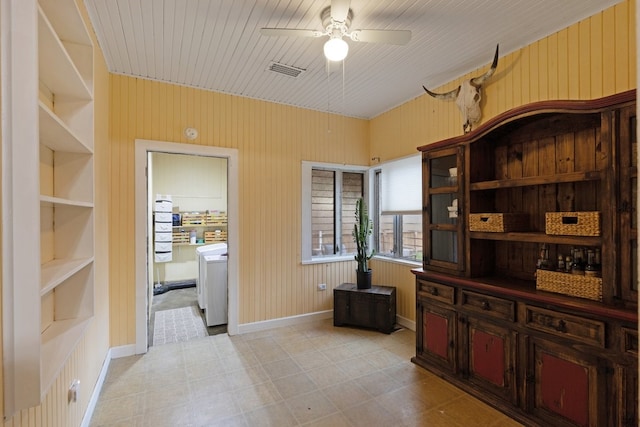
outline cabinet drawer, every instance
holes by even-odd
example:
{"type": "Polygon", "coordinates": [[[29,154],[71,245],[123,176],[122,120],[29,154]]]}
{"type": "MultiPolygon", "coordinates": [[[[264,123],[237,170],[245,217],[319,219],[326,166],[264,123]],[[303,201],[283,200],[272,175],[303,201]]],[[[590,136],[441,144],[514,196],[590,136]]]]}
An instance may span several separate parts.
{"type": "Polygon", "coordinates": [[[604,322],[589,319],[548,310],[538,307],[525,305],[523,308],[524,312],[522,318],[526,326],[530,328],[557,336],[571,338],[592,345],[605,348],[605,326],[604,322]]]}
{"type": "Polygon", "coordinates": [[[418,279],[417,282],[417,293],[419,298],[423,298],[450,304],[455,304],[455,288],[447,285],[432,282],[418,279]]]}
{"type": "Polygon", "coordinates": [[[463,290],[461,296],[461,304],[463,308],[477,312],[500,319],[511,321],[515,321],[515,302],[470,291],[463,290]]]}

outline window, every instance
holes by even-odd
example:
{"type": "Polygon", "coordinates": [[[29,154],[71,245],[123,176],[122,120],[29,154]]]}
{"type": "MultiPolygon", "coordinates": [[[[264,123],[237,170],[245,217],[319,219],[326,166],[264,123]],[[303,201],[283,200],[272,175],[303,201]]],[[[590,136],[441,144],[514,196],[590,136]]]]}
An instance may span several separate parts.
{"type": "Polygon", "coordinates": [[[351,257],[355,252],[355,244],[352,237],[352,232],[355,220],[355,207],[357,199],[365,196],[367,167],[326,164],[303,162],[303,174],[302,197],[303,202],[302,219],[302,261],[307,262],[317,260],[347,256],[351,257]]]}
{"type": "Polygon", "coordinates": [[[374,208],[372,212],[374,219],[375,246],[379,255],[412,261],[421,262],[423,257],[422,218],[421,164],[421,156],[417,155],[386,163],[374,172],[374,208]]]}

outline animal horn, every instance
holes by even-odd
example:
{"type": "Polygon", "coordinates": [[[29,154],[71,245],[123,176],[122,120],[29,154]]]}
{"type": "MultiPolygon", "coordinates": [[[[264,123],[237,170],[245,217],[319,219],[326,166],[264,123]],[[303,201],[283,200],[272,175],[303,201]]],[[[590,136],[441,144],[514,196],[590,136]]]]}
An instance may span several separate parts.
{"type": "Polygon", "coordinates": [[[431,96],[438,99],[449,100],[451,100],[456,99],[460,90],[460,86],[453,90],[442,94],[432,92],[429,90],[423,85],[423,89],[431,96]]]}
{"type": "Polygon", "coordinates": [[[471,79],[472,84],[477,87],[482,85],[487,79],[493,75],[497,67],[498,62],[499,50],[499,43],[496,47],[496,49],[493,61],[491,67],[484,75],[471,79]]]}

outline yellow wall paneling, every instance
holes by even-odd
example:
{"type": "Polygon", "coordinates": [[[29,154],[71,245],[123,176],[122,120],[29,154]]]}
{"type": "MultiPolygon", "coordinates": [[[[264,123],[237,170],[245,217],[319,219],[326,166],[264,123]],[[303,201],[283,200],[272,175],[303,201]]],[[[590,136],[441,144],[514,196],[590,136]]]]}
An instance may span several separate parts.
{"type": "MultiPolygon", "coordinates": [[[[187,126],[198,128],[201,134],[193,143],[206,146],[238,149],[238,157],[238,248],[238,322],[247,323],[328,310],[332,307],[331,288],[353,279],[353,262],[300,265],[300,162],[306,161],[368,165],[372,157],[389,160],[415,153],[416,147],[461,133],[460,116],[453,103],[447,104],[423,95],[368,121],[337,116],[204,91],[109,74],[97,47],[94,58],[95,130],[95,221],[102,225],[96,229],[95,318],[40,405],[20,412],[4,422],[7,427],[50,425],[66,426],[79,424],[109,346],[114,347],[136,343],[136,315],[140,299],[136,295],[136,257],[134,215],[135,210],[134,139],[187,142],[181,131],[187,126]],[[83,390],[77,405],[67,405],[67,388],[72,378],[80,378],[83,390]],[[328,283],[327,292],[317,292],[315,283],[328,283]]],[[[636,88],[636,58],[635,1],[627,0],[590,18],[501,58],[496,73],[484,88],[483,121],[516,106],[543,99],[591,99],[636,88]]],[[[408,266],[376,259],[374,283],[398,285],[398,316],[415,320],[414,284],[408,266]]],[[[484,67],[434,90],[449,90],[484,67]]],[[[83,2],[77,1],[87,23],[83,2]]]]}
{"type": "MultiPolygon", "coordinates": [[[[305,265],[300,264],[300,226],[301,161],[368,165],[373,156],[385,161],[415,153],[416,147],[461,133],[461,120],[455,105],[434,99],[425,94],[369,121],[344,117],[282,105],[111,74],[111,185],[112,189],[110,249],[111,263],[111,324],[112,346],[134,343],[135,258],[131,218],[134,212],[133,163],[135,138],[238,149],[239,238],[238,321],[241,325],[326,311],[332,308],[332,288],[355,278],[352,262],[305,265]],[[198,138],[189,142],[182,133],[186,126],[200,130],[198,138]],[[327,292],[316,291],[316,283],[327,283],[327,292]]],[[[497,71],[486,85],[482,103],[483,121],[511,108],[538,100],[567,98],[590,99],[635,88],[635,2],[626,1],[559,32],[500,58],[497,71]]],[[[406,273],[411,267],[377,259],[374,283],[399,285],[399,300],[407,299],[397,313],[410,321],[414,318],[412,297],[413,287],[406,273]]],[[[485,71],[484,67],[433,90],[444,91],[454,88],[461,80],[485,71]]]]}
{"type": "Polygon", "coordinates": [[[236,218],[238,222],[238,288],[239,298],[238,325],[329,310],[332,308],[332,287],[351,280],[355,273],[351,262],[306,266],[300,265],[300,164],[307,159],[335,163],[366,164],[368,157],[368,122],[270,103],[122,76],[111,75],[111,192],[110,229],[112,346],[137,343],[135,322],[138,312],[132,302],[140,299],[135,280],[136,259],[135,244],[140,239],[131,239],[138,231],[131,220],[135,213],[134,156],[135,140],[174,141],[182,144],[234,149],[238,152],[238,194],[240,209],[236,218]],[[198,129],[199,137],[189,142],[182,132],[188,126],[198,129]],[[187,118],[180,105],[191,105],[194,113],[187,118]],[[315,283],[327,283],[329,290],[318,293],[315,283]],[[332,125],[331,132],[327,131],[328,122],[332,125]]]}

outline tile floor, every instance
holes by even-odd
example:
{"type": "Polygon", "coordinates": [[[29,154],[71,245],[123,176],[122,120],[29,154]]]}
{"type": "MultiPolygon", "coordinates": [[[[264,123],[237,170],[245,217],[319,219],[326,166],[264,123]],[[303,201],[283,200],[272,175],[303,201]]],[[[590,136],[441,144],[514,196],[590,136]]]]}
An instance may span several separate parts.
{"type": "Polygon", "coordinates": [[[302,323],[298,325],[232,337],[222,334],[189,341],[151,347],[146,355],[113,359],[91,422],[91,427],[104,426],[332,426],[453,426],[490,426],[495,427],[520,426],[516,422],[409,361],[415,351],[415,334],[411,331],[402,329],[390,335],[354,328],[335,328],[330,320],[302,323]]]}
{"type": "MultiPolygon", "coordinates": [[[[196,286],[192,287],[171,290],[153,297],[153,301],[148,329],[148,338],[150,345],[154,345],[153,341],[155,324],[155,312],[185,307],[193,307],[199,311],[202,318],[202,322],[206,325],[204,314],[198,307],[196,286]]],[[[208,335],[215,335],[221,333],[226,333],[226,325],[206,327],[208,335]]]]}

